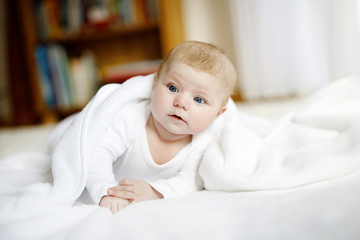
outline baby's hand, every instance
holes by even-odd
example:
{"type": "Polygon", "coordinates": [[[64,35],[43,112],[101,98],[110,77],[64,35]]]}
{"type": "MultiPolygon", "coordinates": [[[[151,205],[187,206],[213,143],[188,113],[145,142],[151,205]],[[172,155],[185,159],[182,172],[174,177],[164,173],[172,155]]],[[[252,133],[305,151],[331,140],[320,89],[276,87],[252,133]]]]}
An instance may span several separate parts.
{"type": "Polygon", "coordinates": [[[113,214],[117,212],[121,209],[124,208],[130,204],[129,200],[119,198],[111,196],[103,196],[99,204],[100,206],[105,207],[111,210],[113,214]]]}
{"type": "Polygon", "coordinates": [[[148,200],[158,199],[162,199],[163,195],[150,186],[146,181],[135,179],[124,179],[120,181],[118,186],[114,187],[108,189],[108,194],[112,196],[118,197],[118,198],[130,200],[132,202],[138,202],[148,200]]]}

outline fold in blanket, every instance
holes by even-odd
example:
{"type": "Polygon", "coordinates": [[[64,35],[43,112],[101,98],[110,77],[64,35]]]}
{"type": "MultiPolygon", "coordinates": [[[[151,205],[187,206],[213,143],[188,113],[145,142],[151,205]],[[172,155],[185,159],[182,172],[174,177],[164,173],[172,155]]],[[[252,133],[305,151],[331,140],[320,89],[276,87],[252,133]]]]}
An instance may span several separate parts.
{"type": "Polygon", "coordinates": [[[246,128],[241,123],[239,119],[224,128],[220,136],[207,148],[200,169],[200,174],[204,181],[205,188],[211,190],[225,190],[234,191],[257,190],[289,188],[340,177],[348,174],[359,169],[360,165],[360,80],[358,76],[349,76],[328,86],[312,95],[298,107],[278,121],[268,132],[266,136],[255,135],[256,129],[251,129],[251,122],[246,123],[246,128]]]}

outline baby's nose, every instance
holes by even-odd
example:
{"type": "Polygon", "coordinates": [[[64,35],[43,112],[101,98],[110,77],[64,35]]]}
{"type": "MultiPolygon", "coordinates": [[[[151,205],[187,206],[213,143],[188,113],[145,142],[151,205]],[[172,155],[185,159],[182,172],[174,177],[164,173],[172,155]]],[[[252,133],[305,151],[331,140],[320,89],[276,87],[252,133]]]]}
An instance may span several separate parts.
{"type": "Polygon", "coordinates": [[[188,110],[189,106],[189,103],[185,95],[183,94],[178,94],[174,100],[174,106],[181,108],[183,108],[185,111],[188,110]]]}

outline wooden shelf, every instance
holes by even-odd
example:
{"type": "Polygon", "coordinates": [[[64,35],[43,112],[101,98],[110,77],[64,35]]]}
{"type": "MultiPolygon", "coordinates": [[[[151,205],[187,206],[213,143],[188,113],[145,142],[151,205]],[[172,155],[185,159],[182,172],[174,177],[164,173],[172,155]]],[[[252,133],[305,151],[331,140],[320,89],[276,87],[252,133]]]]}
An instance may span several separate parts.
{"type": "Polygon", "coordinates": [[[74,34],[70,35],[66,35],[59,37],[39,38],[39,42],[48,43],[52,43],[65,44],[83,42],[103,40],[114,38],[124,37],[124,36],[137,34],[141,33],[145,33],[151,31],[158,31],[159,27],[157,22],[153,21],[154,22],[149,22],[144,24],[140,24],[127,26],[120,26],[108,29],[96,29],[92,28],[84,29],[82,33],[74,34]]]}
{"type": "Polygon", "coordinates": [[[13,102],[13,125],[19,125],[40,123],[62,119],[68,115],[81,110],[81,107],[71,107],[64,110],[60,106],[48,107],[42,95],[42,85],[35,54],[36,49],[38,45],[60,45],[65,51],[69,58],[77,58],[82,55],[84,51],[90,50],[93,54],[100,70],[113,65],[138,61],[158,59],[163,57],[177,44],[183,41],[183,34],[180,3],[181,0],[158,0],[158,21],[144,21],[140,24],[130,25],[117,25],[107,29],[102,28],[102,26],[82,27],[80,33],[55,37],[41,37],[38,33],[36,24],[37,14],[34,7],[35,2],[48,0],[6,0],[9,14],[7,25],[9,48],[8,52],[10,85],[13,102]]]}

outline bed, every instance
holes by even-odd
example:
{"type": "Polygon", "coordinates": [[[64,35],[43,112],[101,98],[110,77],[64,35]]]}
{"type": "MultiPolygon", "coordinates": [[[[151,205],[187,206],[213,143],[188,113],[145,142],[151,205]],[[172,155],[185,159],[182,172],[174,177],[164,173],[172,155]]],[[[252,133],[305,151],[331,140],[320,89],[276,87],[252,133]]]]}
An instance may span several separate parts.
{"type": "MultiPolygon", "coordinates": [[[[355,170],[350,173],[338,178],[295,187],[273,190],[249,191],[215,191],[205,190],[180,198],[142,202],[130,206],[113,215],[106,209],[90,204],[83,195],[77,204],[65,207],[52,207],[48,214],[43,213],[35,218],[19,217],[16,222],[6,220],[12,213],[3,208],[0,212],[0,233],[1,239],[359,239],[360,233],[360,172],[355,170]]],[[[52,124],[15,128],[0,129],[0,159],[1,204],[4,205],[8,199],[4,190],[8,184],[6,177],[8,173],[1,167],[10,157],[23,151],[47,154],[49,138],[56,125],[52,124]]],[[[302,98],[252,103],[237,103],[237,108],[255,121],[274,121],[298,106],[304,100],[302,98]]],[[[18,205],[18,211],[37,211],[37,209],[21,209],[21,201],[13,203],[18,205]]],[[[18,179],[18,185],[25,185],[27,180],[18,179]]],[[[21,176],[18,171],[26,171],[19,165],[15,173],[21,176]]],[[[42,180],[36,174],[31,181],[42,180]]]]}

